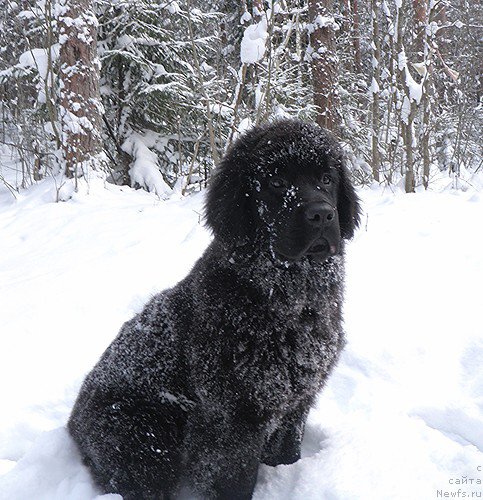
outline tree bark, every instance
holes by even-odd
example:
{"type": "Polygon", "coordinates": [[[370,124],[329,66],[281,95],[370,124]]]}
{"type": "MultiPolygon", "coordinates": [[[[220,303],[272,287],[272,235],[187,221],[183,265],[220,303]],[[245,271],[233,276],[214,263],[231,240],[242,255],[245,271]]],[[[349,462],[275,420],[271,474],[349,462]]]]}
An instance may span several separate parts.
{"type": "Polygon", "coordinates": [[[431,6],[428,12],[428,6],[425,0],[415,0],[413,5],[415,10],[416,24],[419,28],[417,35],[421,37],[417,51],[422,53],[424,66],[424,71],[422,77],[422,97],[421,101],[422,113],[422,123],[421,146],[423,165],[423,175],[422,179],[425,189],[429,188],[430,161],[430,134],[432,113],[431,112],[431,103],[430,94],[431,90],[430,79],[432,71],[432,59],[431,46],[433,42],[433,34],[427,29],[430,20],[431,6]]]}
{"type": "Polygon", "coordinates": [[[417,56],[417,62],[424,65],[419,70],[421,77],[422,93],[420,105],[422,109],[422,121],[421,144],[420,148],[423,162],[423,174],[422,179],[425,189],[429,187],[430,164],[430,149],[431,109],[430,90],[431,92],[430,78],[432,71],[432,59],[431,48],[433,41],[433,35],[432,31],[427,29],[432,8],[428,5],[427,0],[413,0],[413,10],[415,30],[415,44],[417,56]]]}
{"type": "Polygon", "coordinates": [[[379,118],[380,111],[379,104],[379,99],[381,79],[380,62],[380,44],[379,21],[379,0],[371,0],[372,27],[373,67],[372,98],[372,168],[374,180],[380,182],[380,165],[379,142],[380,125],[379,118]]]}
{"type": "Polygon", "coordinates": [[[314,102],[318,109],[316,121],[319,125],[337,133],[340,127],[341,118],[338,110],[339,104],[337,89],[337,81],[338,61],[335,49],[335,30],[337,26],[332,15],[332,0],[309,0],[309,18],[314,30],[310,33],[310,39],[312,50],[312,72],[314,95],[314,102]]]}
{"type": "Polygon", "coordinates": [[[400,114],[402,136],[405,148],[405,189],[406,193],[410,193],[415,192],[415,177],[413,147],[413,125],[416,111],[416,107],[415,103],[412,99],[406,76],[407,69],[407,61],[403,42],[402,1],[401,6],[397,6],[396,11],[396,52],[395,56],[397,61],[399,87],[401,91],[402,98],[400,114]]]}
{"type": "Polygon", "coordinates": [[[360,21],[358,5],[358,0],[351,0],[352,8],[353,24],[352,31],[352,35],[354,50],[354,64],[356,73],[360,73],[362,69],[362,64],[360,40],[360,21]]]}
{"type": "Polygon", "coordinates": [[[414,26],[415,34],[414,36],[415,52],[417,56],[416,62],[420,62],[424,56],[424,49],[425,35],[427,23],[427,0],[413,0],[413,6],[414,26]]]}
{"type": "Polygon", "coordinates": [[[99,77],[100,65],[97,55],[97,21],[94,14],[92,0],[59,0],[58,9],[58,22],[60,37],[60,111],[59,115],[62,127],[62,145],[66,176],[75,179],[84,174],[88,168],[98,169],[96,157],[102,149],[101,133],[101,114],[103,110],[100,98],[99,87],[99,77]]]}

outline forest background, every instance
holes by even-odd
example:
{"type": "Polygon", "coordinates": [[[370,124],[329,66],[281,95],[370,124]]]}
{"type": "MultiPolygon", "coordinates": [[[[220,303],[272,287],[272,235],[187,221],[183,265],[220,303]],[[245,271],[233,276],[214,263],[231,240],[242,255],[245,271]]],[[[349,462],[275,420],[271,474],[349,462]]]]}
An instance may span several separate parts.
{"type": "Polygon", "coordinates": [[[69,198],[61,189],[70,177],[75,185],[93,171],[105,176],[111,182],[145,188],[164,199],[175,189],[185,194],[202,188],[225,150],[241,130],[276,116],[287,115],[315,121],[335,132],[344,145],[350,169],[357,184],[401,185],[407,193],[431,185],[432,180],[449,174],[455,187],[468,183],[481,168],[481,31],[481,5],[470,0],[379,0],[239,1],[219,0],[208,3],[192,0],[168,1],[135,0],[0,0],[0,148],[16,160],[0,171],[0,180],[13,192],[52,175],[58,186],[57,199],[69,198]]]}

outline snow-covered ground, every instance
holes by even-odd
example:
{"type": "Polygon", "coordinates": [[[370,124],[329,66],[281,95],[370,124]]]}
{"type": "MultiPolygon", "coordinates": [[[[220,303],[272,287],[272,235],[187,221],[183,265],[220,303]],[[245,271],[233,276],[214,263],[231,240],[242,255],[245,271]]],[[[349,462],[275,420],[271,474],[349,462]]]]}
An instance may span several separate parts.
{"type": "MultiPolygon", "coordinates": [[[[348,344],[341,361],[308,420],[302,460],[290,466],[261,467],[255,500],[379,500],[421,500],[452,497],[482,498],[483,471],[483,195],[474,190],[431,192],[408,195],[369,189],[361,192],[365,211],[362,227],[347,249],[347,297],[345,313],[348,344]]],[[[200,222],[202,195],[159,201],[149,193],[108,185],[94,179],[87,192],[76,193],[68,203],[54,203],[53,181],[46,181],[23,192],[16,200],[0,187],[0,499],[90,500],[98,495],[64,427],[82,379],[118,331],[121,324],[139,310],[152,294],[179,281],[188,271],[211,238],[200,222]]],[[[121,498],[113,494],[101,498],[121,498]]]]}

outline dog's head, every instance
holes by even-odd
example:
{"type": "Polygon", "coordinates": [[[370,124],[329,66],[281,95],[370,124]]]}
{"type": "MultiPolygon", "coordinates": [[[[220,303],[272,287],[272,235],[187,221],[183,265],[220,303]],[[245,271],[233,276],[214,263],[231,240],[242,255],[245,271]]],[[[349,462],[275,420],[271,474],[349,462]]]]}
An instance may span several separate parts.
{"type": "Polygon", "coordinates": [[[351,238],[359,223],[359,202],[348,176],[341,149],[336,140],[329,132],[315,125],[295,120],[280,120],[253,128],[238,139],[229,149],[211,179],[206,204],[206,220],[216,237],[228,246],[265,245],[279,257],[285,260],[298,260],[306,256],[318,261],[339,253],[341,238],[351,238]]]}

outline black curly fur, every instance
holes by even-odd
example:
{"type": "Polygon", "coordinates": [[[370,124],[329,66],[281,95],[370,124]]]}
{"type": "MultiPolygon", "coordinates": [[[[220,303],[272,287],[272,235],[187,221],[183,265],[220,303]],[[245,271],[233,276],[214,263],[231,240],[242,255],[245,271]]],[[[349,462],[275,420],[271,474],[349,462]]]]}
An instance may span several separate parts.
{"type": "Polygon", "coordinates": [[[215,238],[184,281],[154,297],[136,317],[128,321],[85,380],[67,426],[94,478],[103,491],[121,493],[125,499],[198,498],[251,499],[260,462],[272,465],[293,463],[300,458],[300,447],[307,413],[337,360],[344,343],[341,313],[343,288],[343,238],[351,237],[358,223],[358,201],[345,170],[340,149],[332,135],[316,126],[293,120],[283,120],[252,129],[235,142],[225,156],[210,184],[206,205],[206,220],[215,238]],[[305,204],[321,202],[335,207],[335,223],[328,229],[308,225],[305,204]],[[339,250],[311,255],[311,241],[321,237],[339,250]],[[269,181],[276,175],[287,181],[287,189],[274,188],[269,181]],[[320,183],[324,173],[331,173],[330,187],[320,183]]]}

